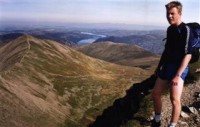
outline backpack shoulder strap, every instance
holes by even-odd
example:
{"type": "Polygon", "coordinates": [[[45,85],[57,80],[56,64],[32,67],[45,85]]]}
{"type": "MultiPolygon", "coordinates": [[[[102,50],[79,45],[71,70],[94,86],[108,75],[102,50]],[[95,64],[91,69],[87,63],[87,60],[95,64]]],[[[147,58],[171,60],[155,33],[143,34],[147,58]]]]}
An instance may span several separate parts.
{"type": "Polygon", "coordinates": [[[188,51],[189,43],[190,33],[190,29],[188,25],[185,25],[187,31],[186,38],[185,52],[186,54],[188,51]]]}

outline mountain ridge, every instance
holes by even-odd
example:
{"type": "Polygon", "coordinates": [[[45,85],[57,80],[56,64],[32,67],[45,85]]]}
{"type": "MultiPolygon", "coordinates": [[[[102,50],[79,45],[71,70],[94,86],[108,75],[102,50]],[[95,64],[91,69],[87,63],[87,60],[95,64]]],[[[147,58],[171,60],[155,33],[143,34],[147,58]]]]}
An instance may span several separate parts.
{"type": "Polygon", "coordinates": [[[117,43],[121,43],[134,44],[139,46],[147,50],[157,54],[161,54],[163,52],[164,46],[165,43],[162,41],[166,36],[164,34],[160,34],[150,33],[149,34],[139,35],[135,35],[121,36],[123,37],[117,36],[109,36],[102,38],[97,39],[94,43],[100,43],[106,41],[111,41],[117,43]]]}
{"type": "Polygon", "coordinates": [[[89,56],[100,59],[110,62],[115,63],[120,65],[131,66],[135,66],[143,68],[155,66],[158,62],[159,60],[159,56],[146,50],[141,47],[136,45],[132,45],[123,43],[116,43],[108,41],[105,42],[95,43],[88,45],[78,47],[75,49],[89,56]]]}
{"type": "Polygon", "coordinates": [[[16,62],[20,62],[22,60],[23,56],[24,55],[20,56],[21,54],[19,53],[23,53],[26,52],[29,48],[30,43],[29,45],[27,41],[27,46],[23,46],[23,48],[22,49],[18,49],[17,46],[22,45],[25,41],[26,43],[26,39],[25,36],[27,35],[24,35],[22,36],[17,39],[12,41],[6,45],[0,48],[1,49],[0,52],[1,53],[0,57],[2,61],[0,64],[1,65],[3,66],[0,66],[0,71],[3,71],[3,69],[6,70],[6,67],[2,65],[7,65],[7,63],[15,62],[13,63],[14,65],[15,63],[16,62]],[[19,61],[8,61],[11,59],[13,60],[12,57],[16,57],[17,58],[15,59],[19,61]],[[19,41],[17,40],[23,40],[21,41],[20,42],[19,44],[15,43],[19,41]],[[20,59],[21,60],[17,59],[18,57],[22,58],[20,59]],[[9,53],[12,51],[12,52],[10,55],[9,53]],[[5,50],[7,50],[7,54],[6,52],[5,50]]]}
{"type": "Polygon", "coordinates": [[[0,47],[0,52],[4,52],[4,54],[0,54],[0,58],[4,58],[4,61],[0,62],[1,67],[0,74],[0,86],[2,107],[0,111],[3,117],[0,120],[0,125],[5,127],[16,126],[14,127],[27,126],[57,127],[56,126],[62,127],[67,126],[87,126],[90,122],[94,121],[95,117],[101,113],[103,109],[111,105],[114,100],[124,95],[126,90],[131,86],[133,82],[137,82],[147,77],[151,73],[139,68],[121,66],[100,60],[94,59],[66,46],[50,40],[42,40],[28,35],[24,35],[8,43],[2,47],[0,47]]]}

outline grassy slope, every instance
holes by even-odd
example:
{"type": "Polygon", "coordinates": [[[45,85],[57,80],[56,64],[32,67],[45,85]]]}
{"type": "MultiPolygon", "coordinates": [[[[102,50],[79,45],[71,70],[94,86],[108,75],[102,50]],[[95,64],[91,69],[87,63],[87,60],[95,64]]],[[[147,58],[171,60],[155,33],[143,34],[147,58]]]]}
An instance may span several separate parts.
{"type": "Polygon", "coordinates": [[[0,89],[2,96],[0,97],[2,104],[2,109],[0,113],[6,114],[6,120],[1,117],[0,122],[4,126],[23,126],[21,125],[32,126],[52,127],[61,126],[85,126],[95,119],[96,116],[100,114],[107,107],[112,104],[115,99],[124,95],[126,90],[134,83],[142,80],[147,77],[150,73],[138,68],[121,66],[109,63],[86,56],[70,48],[61,45],[55,42],[47,40],[42,40],[28,36],[23,36],[15,40],[0,48],[0,52],[5,53],[3,57],[0,53],[0,58],[4,58],[6,60],[1,61],[0,66],[1,75],[0,76],[0,89]]]}
{"type": "Polygon", "coordinates": [[[91,56],[95,58],[101,59],[106,61],[111,62],[122,65],[131,66],[137,66],[144,67],[155,66],[159,59],[159,57],[158,56],[135,45],[130,45],[122,43],[104,42],[100,42],[102,43],[94,43],[89,45],[78,47],[77,50],[84,53],[85,54],[91,56]]]}

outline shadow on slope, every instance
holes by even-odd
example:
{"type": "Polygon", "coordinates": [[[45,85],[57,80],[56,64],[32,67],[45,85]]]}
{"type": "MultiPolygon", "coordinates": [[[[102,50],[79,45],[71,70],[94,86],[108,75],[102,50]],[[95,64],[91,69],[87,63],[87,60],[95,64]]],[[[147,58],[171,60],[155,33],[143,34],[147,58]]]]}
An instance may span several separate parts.
{"type": "Polygon", "coordinates": [[[89,127],[119,127],[124,124],[128,122],[130,120],[142,120],[142,118],[139,118],[135,117],[135,114],[139,111],[140,107],[140,103],[145,96],[149,94],[149,90],[153,88],[155,81],[156,77],[154,76],[152,76],[147,79],[143,81],[140,83],[133,84],[133,85],[127,92],[126,96],[122,98],[115,100],[115,101],[112,106],[104,110],[102,115],[97,117],[95,122],[89,125],[89,127]]]}

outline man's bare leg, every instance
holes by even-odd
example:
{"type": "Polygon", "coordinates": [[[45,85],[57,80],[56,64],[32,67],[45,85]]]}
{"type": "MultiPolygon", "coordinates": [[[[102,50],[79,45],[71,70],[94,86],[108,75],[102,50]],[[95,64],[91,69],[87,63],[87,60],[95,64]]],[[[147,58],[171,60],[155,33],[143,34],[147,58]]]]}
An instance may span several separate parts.
{"type": "Polygon", "coordinates": [[[180,115],[181,109],[181,97],[183,89],[184,81],[181,79],[180,79],[177,85],[171,85],[170,93],[170,97],[172,105],[172,115],[171,122],[176,123],[177,123],[180,115]]]}
{"type": "Polygon", "coordinates": [[[161,114],[162,107],[162,103],[161,99],[163,92],[167,89],[169,85],[169,81],[160,79],[161,78],[157,78],[155,85],[153,89],[152,96],[154,104],[154,108],[155,114],[161,114]]]}

